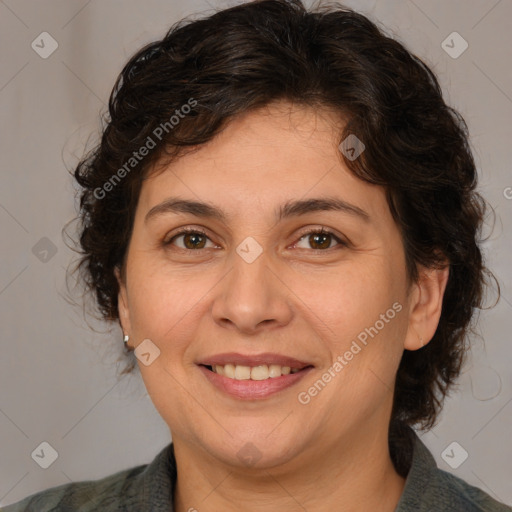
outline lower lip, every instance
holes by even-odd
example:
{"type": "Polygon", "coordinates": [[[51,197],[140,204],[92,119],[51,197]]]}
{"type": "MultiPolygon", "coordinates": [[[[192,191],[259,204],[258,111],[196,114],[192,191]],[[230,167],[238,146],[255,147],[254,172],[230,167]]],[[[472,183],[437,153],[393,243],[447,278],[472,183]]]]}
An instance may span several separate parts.
{"type": "Polygon", "coordinates": [[[227,394],[237,398],[249,400],[266,398],[295,384],[308,374],[314,367],[308,367],[300,371],[293,374],[284,375],[259,381],[247,379],[243,380],[232,379],[218,374],[201,365],[199,367],[207,379],[216,387],[227,394]]]}

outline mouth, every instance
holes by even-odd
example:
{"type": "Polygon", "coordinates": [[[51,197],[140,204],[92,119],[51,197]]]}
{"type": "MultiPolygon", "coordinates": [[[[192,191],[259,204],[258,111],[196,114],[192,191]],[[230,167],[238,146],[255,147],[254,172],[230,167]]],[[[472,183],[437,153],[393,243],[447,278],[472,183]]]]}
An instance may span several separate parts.
{"type": "Polygon", "coordinates": [[[262,381],[300,372],[308,368],[312,368],[312,365],[308,365],[300,368],[298,367],[293,368],[289,366],[283,366],[275,364],[266,364],[254,366],[240,365],[230,363],[225,365],[200,365],[212,372],[227,378],[235,380],[245,380],[262,381]]]}
{"type": "Polygon", "coordinates": [[[198,363],[199,368],[210,384],[219,390],[233,397],[246,400],[266,398],[293,385],[314,369],[314,365],[292,358],[271,354],[263,354],[256,356],[245,356],[238,354],[223,354],[198,363]]]}

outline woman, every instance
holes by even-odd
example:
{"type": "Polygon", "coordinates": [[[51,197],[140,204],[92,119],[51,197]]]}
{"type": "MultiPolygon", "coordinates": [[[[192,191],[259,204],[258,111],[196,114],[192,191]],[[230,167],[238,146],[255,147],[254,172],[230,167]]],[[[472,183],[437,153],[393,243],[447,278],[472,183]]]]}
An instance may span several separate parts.
{"type": "Polygon", "coordinates": [[[146,46],[126,64],[110,99],[110,117],[99,146],[74,171],[81,188],[81,269],[105,319],[119,321],[132,361],[137,362],[150,397],[171,431],[173,441],[150,463],[96,481],[72,483],[41,492],[3,510],[10,512],[26,510],[243,511],[512,511],[478,489],[436,467],[434,459],[411,427],[432,428],[445,396],[461,370],[473,309],[481,307],[486,269],[477,243],[486,204],[476,191],[476,172],[463,119],[443,101],[438,82],[428,67],[363,16],[343,7],[307,12],[299,0],[263,0],[227,9],[203,20],[178,24],[161,40],[146,46]]]}

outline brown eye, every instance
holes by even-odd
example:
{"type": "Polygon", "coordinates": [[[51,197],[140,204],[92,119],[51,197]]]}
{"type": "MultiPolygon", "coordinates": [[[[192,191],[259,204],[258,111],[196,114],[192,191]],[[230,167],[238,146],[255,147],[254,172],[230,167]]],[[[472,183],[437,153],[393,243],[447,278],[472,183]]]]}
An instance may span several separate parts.
{"type": "Polygon", "coordinates": [[[187,249],[200,249],[204,247],[205,243],[205,238],[202,234],[196,233],[189,233],[183,236],[184,245],[185,245],[187,249]]]}
{"type": "Polygon", "coordinates": [[[314,249],[326,249],[330,247],[331,243],[332,235],[323,233],[319,234],[317,233],[309,235],[309,242],[314,249]],[[314,246],[318,244],[317,248],[314,246]]]}
{"type": "Polygon", "coordinates": [[[183,230],[164,243],[164,245],[174,245],[175,241],[181,238],[183,240],[182,245],[176,244],[179,248],[186,250],[193,250],[204,249],[207,240],[209,240],[208,236],[204,232],[197,230],[183,230]]]}
{"type": "Polygon", "coordinates": [[[334,239],[339,245],[346,246],[348,245],[338,237],[331,232],[327,231],[323,229],[320,230],[316,229],[317,230],[311,230],[307,232],[302,235],[299,241],[296,245],[302,241],[305,240],[309,247],[298,247],[301,248],[312,248],[313,250],[317,250],[324,251],[331,248],[331,244],[334,239]]]}
{"type": "MultiPolygon", "coordinates": [[[[315,251],[325,251],[332,248],[332,242],[334,241],[341,246],[346,247],[349,245],[333,233],[322,228],[310,230],[302,234],[298,242],[294,245],[296,246],[305,240],[309,247],[297,247],[300,248],[312,249],[315,251]]],[[[164,241],[164,246],[175,245],[181,249],[190,251],[199,250],[207,248],[206,243],[210,240],[206,233],[197,229],[185,229],[175,235],[168,240],[164,241]],[[178,239],[182,239],[181,244],[175,243],[178,239]]],[[[213,243],[211,244],[215,247],[213,243]]]]}

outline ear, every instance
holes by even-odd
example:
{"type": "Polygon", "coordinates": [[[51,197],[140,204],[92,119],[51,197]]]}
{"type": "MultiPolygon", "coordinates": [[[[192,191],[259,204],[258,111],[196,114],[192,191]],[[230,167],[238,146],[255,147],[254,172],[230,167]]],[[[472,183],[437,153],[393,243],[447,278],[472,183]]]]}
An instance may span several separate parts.
{"type": "Polygon", "coordinates": [[[428,343],[433,337],[437,329],[441,313],[444,294],[449,275],[449,265],[447,264],[443,269],[431,269],[421,266],[419,268],[419,277],[418,281],[412,285],[410,306],[409,313],[409,324],[404,344],[404,349],[409,350],[418,350],[428,343]]]}
{"type": "Polygon", "coordinates": [[[114,272],[119,286],[118,299],[118,307],[119,321],[124,334],[130,334],[131,330],[131,326],[129,312],[126,285],[121,273],[119,267],[115,267],[114,272]]]}

